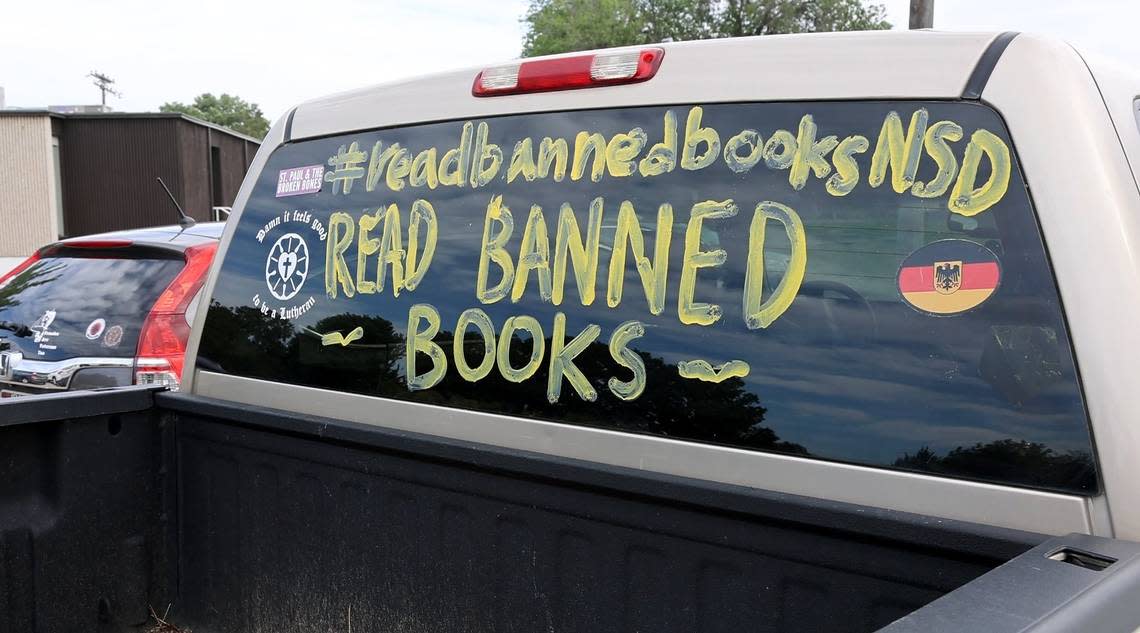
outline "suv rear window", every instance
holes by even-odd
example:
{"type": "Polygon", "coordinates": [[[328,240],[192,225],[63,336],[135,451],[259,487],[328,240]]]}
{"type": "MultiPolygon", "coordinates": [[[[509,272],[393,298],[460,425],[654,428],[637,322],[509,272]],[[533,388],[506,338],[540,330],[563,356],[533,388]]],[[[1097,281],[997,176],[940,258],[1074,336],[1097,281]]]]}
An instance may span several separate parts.
{"type": "Polygon", "coordinates": [[[812,102],[665,106],[520,115],[377,130],[287,144],[271,155],[237,224],[210,307],[199,353],[231,374],[309,386],[795,455],[1033,487],[1092,493],[1098,488],[1086,415],[1058,295],[1022,175],[1000,117],[982,104],[941,102],[812,102]]]}
{"type": "Polygon", "coordinates": [[[136,259],[51,256],[38,260],[0,286],[0,348],[18,352],[30,360],[55,361],[78,357],[133,357],[144,321],[154,302],[183,267],[182,259],[136,259]]]}

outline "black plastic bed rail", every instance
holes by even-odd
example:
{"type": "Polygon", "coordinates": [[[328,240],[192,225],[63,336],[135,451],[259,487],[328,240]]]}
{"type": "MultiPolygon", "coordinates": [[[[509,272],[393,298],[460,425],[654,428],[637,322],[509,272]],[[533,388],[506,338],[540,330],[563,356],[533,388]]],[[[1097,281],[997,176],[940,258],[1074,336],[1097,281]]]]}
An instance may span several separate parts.
{"type": "Polygon", "coordinates": [[[881,633],[957,633],[965,631],[992,633],[1018,633],[1135,632],[1140,624],[1140,544],[1075,534],[1050,539],[993,571],[883,629],[881,633]]]}

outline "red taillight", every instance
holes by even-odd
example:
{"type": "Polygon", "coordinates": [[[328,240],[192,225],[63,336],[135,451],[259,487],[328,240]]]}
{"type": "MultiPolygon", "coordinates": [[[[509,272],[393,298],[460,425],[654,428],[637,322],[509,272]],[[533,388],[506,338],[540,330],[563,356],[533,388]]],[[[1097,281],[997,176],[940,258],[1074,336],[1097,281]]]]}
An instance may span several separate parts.
{"type": "Polygon", "coordinates": [[[653,78],[659,67],[665,51],[660,48],[642,48],[644,49],[609,52],[529,61],[484,69],[476,76],[472,91],[473,96],[482,97],[583,88],[640,82],[653,78]]]}
{"type": "Polygon", "coordinates": [[[36,252],[25,260],[9,271],[6,274],[0,275],[0,288],[4,285],[11,279],[25,270],[34,263],[40,259],[40,253],[36,252]]]}
{"type": "Polygon", "coordinates": [[[207,273],[217,248],[214,243],[188,248],[185,253],[186,265],[155,302],[145,322],[139,340],[136,361],[135,384],[165,385],[177,390],[182,375],[185,350],[190,331],[186,316],[187,309],[204,284],[207,273]]]}

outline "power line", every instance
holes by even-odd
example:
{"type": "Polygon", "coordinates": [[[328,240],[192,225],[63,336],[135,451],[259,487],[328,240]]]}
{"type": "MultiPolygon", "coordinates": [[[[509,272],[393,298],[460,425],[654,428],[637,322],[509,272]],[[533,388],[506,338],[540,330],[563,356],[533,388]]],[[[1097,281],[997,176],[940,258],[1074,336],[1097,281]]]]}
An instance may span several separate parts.
{"type": "Polygon", "coordinates": [[[93,79],[93,84],[101,91],[101,103],[105,107],[107,94],[110,94],[117,97],[122,97],[122,93],[112,87],[116,81],[105,74],[95,71],[91,71],[87,76],[93,79]]]}

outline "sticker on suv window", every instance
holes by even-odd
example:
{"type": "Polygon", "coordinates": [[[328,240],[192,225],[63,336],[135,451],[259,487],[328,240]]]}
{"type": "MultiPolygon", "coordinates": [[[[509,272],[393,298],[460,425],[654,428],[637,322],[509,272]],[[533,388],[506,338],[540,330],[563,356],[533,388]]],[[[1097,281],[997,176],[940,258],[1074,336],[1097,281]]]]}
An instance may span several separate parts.
{"type": "Polygon", "coordinates": [[[29,327],[33,334],[33,340],[37,347],[37,355],[43,356],[48,352],[57,350],[57,346],[52,342],[60,333],[56,330],[51,329],[57,315],[56,309],[49,309],[29,327]]]}
{"type": "Polygon", "coordinates": [[[124,333],[122,326],[118,325],[114,325],[107,329],[103,341],[103,347],[113,348],[118,346],[122,341],[124,333]]]}
{"type": "Polygon", "coordinates": [[[97,318],[90,323],[86,329],[85,336],[88,340],[97,340],[102,337],[106,328],[106,321],[102,318],[97,318]]]}
{"type": "Polygon", "coordinates": [[[915,251],[904,260],[898,274],[898,288],[906,303],[920,312],[935,315],[950,315],[964,312],[980,305],[993,295],[1000,283],[1001,269],[996,255],[986,247],[968,240],[949,239],[931,243],[915,251]]]}

